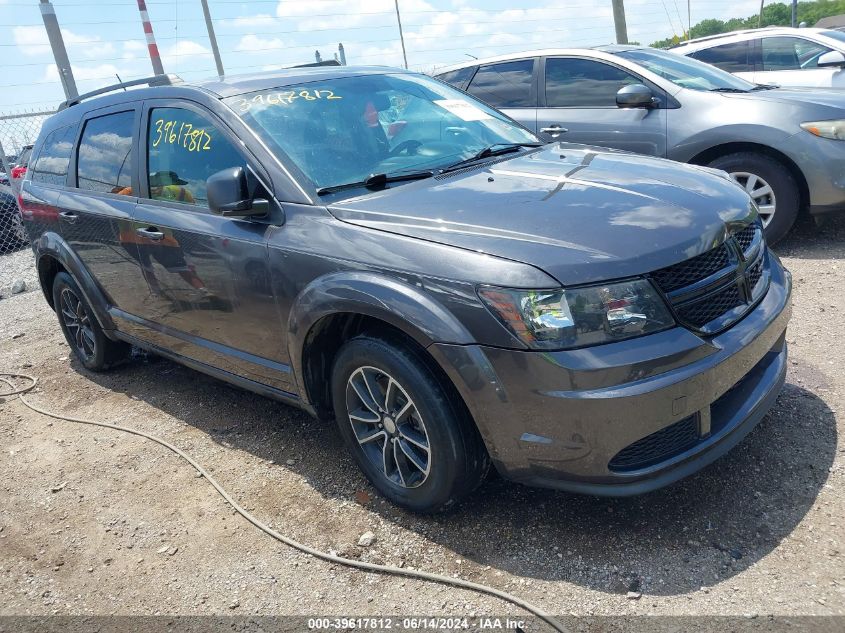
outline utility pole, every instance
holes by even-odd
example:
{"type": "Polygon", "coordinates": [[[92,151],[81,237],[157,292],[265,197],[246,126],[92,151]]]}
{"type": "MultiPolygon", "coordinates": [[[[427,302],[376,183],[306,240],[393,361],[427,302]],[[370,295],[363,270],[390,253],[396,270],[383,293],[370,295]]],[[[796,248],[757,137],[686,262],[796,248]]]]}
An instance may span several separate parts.
{"type": "Polygon", "coordinates": [[[398,26],[403,55],[404,62],[404,66],[407,71],[408,65],[405,45],[402,26],[401,20],[398,0],[395,0],[395,6],[398,26]]]}
{"type": "Polygon", "coordinates": [[[224,76],[224,71],[215,34],[209,9],[207,0],[201,0],[203,10],[209,38],[219,77],[224,76]]]}
{"type": "Polygon", "coordinates": [[[153,69],[155,75],[163,75],[164,72],[158,48],[156,43],[146,7],[145,0],[137,0],[137,2],[148,47],[150,57],[153,69]]]}
{"type": "Polygon", "coordinates": [[[692,26],[691,19],[691,0],[687,0],[688,16],[687,40],[690,41],[691,37],[691,30],[692,26]]]}
{"type": "Polygon", "coordinates": [[[341,65],[346,66],[347,64],[345,52],[345,49],[342,43],[339,43],[338,46],[339,61],[341,65]]]}
{"type": "Polygon", "coordinates": [[[64,43],[63,38],[57,19],[54,8],[49,0],[40,0],[40,8],[43,20],[66,99],[71,99],[78,96],[78,92],[64,43]]]}
{"type": "Polygon", "coordinates": [[[758,28],[762,28],[762,22],[764,3],[765,0],[761,0],[760,5],[760,10],[758,18],[758,28]]]}
{"type": "Polygon", "coordinates": [[[627,44],[628,42],[627,29],[625,11],[623,0],[612,0],[613,13],[616,35],[617,44],[627,44]]]}
{"type": "Polygon", "coordinates": [[[791,7],[791,27],[794,28],[797,26],[797,0],[792,0],[791,7]]]}

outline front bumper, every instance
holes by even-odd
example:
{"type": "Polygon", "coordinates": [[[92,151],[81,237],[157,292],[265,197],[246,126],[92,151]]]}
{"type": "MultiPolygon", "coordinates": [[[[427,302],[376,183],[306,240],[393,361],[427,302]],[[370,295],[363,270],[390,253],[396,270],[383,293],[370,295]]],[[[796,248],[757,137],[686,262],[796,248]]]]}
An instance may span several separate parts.
{"type": "Polygon", "coordinates": [[[505,477],[528,484],[598,495],[624,496],[643,493],[670,484],[704,467],[731,449],[759,422],[775,401],[785,378],[787,353],[785,332],[790,314],[791,277],[773,257],[769,290],[758,306],[732,328],[706,340],[681,327],[642,338],[578,350],[546,353],[506,350],[476,346],[433,345],[430,349],[455,383],[475,418],[495,465],[505,477]],[[651,438],[672,435],[673,430],[694,423],[694,441],[640,467],[630,461],[623,467],[611,467],[626,448],[652,444],[651,438]]]}
{"type": "Polygon", "coordinates": [[[817,137],[804,130],[790,137],[776,148],[789,157],[800,170],[806,180],[808,200],[810,213],[814,215],[824,215],[845,212],[845,142],[817,137]]]}

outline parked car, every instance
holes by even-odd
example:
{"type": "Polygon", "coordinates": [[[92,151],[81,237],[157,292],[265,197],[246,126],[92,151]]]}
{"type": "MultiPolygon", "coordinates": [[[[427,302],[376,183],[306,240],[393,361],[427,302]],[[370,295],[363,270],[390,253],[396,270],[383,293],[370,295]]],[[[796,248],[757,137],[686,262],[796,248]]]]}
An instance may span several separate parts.
{"type": "Polygon", "coordinates": [[[0,254],[16,250],[29,243],[27,234],[24,228],[15,195],[9,184],[5,173],[0,172],[0,254]]]}
{"type": "Polygon", "coordinates": [[[747,190],[758,205],[770,244],[786,235],[803,207],[818,218],[845,209],[845,181],[841,176],[845,167],[845,92],[788,90],[757,86],[707,64],[663,51],[637,46],[607,46],[594,49],[557,49],[518,53],[441,68],[437,77],[469,92],[529,127],[546,140],[560,139],[627,150],[722,169],[747,190]]]}
{"type": "Polygon", "coordinates": [[[747,30],[695,39],[678,45],[672,51],[716,66],[754,83],[792,87],[845,88],[845,32],[829,29],[780,27],[747,30]]]}
{"type": "Polygon", "coordinates": [[[17,162],[10,172],[12,183],[17,189],[26,172],[30,157],[34,146],[30,144],[23,147],[17,162]]]}
{"type": "Polygon", "coordinates": [[[152,79],[156,86],[73,100],[45,123],[22,189],[22,208],[33,237],[40,284],[81,367],[102,371],[125,358],[131,343],[234,384],[334,420],[359,468],[382,494],[407,509],[429,512],[448,508],[480,485],[491,462],[504,476],[522,482],[591,494],[628,495],[649,491],[695,472],[737,444],[771,407],[784,380],[787,354],[785,331],[790,312],[790,277],[766,244],[754,202],[721,171],[567,143],[542,144],[534,133],[470,96],[427,76],[384,68],[299,68],[191,84],[152,79]]]}

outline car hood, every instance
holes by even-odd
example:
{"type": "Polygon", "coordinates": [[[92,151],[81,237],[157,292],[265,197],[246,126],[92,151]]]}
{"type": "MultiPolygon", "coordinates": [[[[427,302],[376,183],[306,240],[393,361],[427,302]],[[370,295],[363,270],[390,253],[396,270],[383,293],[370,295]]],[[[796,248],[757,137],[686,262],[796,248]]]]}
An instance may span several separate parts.
{"type": "Polygon", "coordinates": [[[797,102],[803,105],[815,105],[841,109],[845,109],[845,91],[830,89],[808,88],[775,88],[767,90],[760,90],[748,93],[720,93],[729,98],[750,99],[793,104],[797,102]]]}
{"type": "Polygon", "coordinates": [[[708,250],[723,241],[732,225],[747,222],[754,213],[749,197],[722,172],[633,154],[573,144],[556,143],[490,164],[469,168],[327,205],[331,213],[341,221],[501,257],[539,267],[565,285],[607,280],[651,272],[708,250]]]}

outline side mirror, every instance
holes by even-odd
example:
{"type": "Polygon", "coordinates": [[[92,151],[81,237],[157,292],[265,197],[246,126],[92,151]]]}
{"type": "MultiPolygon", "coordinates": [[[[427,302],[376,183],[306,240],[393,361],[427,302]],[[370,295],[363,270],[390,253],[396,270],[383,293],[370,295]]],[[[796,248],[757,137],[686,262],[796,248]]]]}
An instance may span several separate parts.
{"type": "Polygon", "coordinates": [[[247,176],[244,167],[233,167],[218,172],[207,178],[207,198],[210,210],[214,213],[229,217],[262,217],[268,214],[270,207],[269,201],[264,199],[253,199],[249,192],[247,176]]]}
{"type": "Polygon", "coordinates": [[[817,67],[822,68],[837,67],[841,67],[845,66],[845,55],[839,51],[830,51],[818,57],[817,63],[817,67]]]}
{"type": "Polygon", "coordinates": [[[652,91],[646,86],[642,84],[633,84],[622,87],[617,93],[616,98],[617,107],[621,108],[648,108],[656,106],[658,102],[653,95],[652,91]]]}

